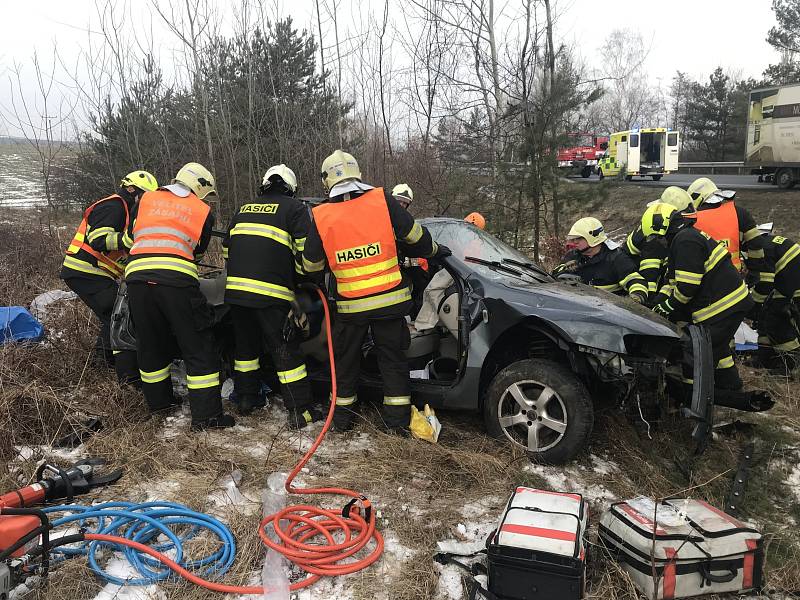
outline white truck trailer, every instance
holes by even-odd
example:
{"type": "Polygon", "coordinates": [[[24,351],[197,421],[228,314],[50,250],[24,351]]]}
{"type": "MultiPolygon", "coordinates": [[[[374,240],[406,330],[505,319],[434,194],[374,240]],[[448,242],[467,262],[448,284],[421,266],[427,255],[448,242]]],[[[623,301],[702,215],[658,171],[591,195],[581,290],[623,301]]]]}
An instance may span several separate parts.
{"type": "Polygon", "coordinates": [[[792,188],[800,179],[800,84],[758,89],[751,91],[747,127],[747,136],[745,154],[745,166],[751,168],[751,173],[759,174],[759,181],[768,180],[784,189],[792,188]]]}

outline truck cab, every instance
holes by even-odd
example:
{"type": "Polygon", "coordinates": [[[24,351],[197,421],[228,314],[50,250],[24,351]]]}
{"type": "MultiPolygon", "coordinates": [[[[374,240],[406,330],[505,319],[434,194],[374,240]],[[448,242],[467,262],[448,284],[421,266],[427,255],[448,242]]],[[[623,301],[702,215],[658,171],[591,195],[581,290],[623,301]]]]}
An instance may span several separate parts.
{"type": "Polygon", "coordinates": [[[634,176],[649,177],[658,182],[665,174],[676,172],[678,168],[679,133],[666,128],[654,128],[640,129],[636,128],[611,134],[606,155],[598,161],[597,171],[600,177],[615,176],[624,173],[626,179],[631,180],[634,176]]]}

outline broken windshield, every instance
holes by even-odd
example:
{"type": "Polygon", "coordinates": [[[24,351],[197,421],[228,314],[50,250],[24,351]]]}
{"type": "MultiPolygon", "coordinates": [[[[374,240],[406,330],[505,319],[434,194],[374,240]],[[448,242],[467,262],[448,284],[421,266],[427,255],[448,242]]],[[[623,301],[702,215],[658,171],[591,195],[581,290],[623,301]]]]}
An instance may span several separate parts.
{"type": "Polygon", "coordinates": [[[451,250],[455,258],[470,265],[471,268],[481,268],[478,262],[503,264],[518,271],[520,266],[526,270],[526,274],[540,280],[544,276],[549,280],[547,274],[532,262],[530,258],[492,235],[471,225],[461,221],[426,221],[426,226],[437,243],[443,244],[451,250]],[[474,257],[480,261],[466,261],[465,257],[474,257]]]}

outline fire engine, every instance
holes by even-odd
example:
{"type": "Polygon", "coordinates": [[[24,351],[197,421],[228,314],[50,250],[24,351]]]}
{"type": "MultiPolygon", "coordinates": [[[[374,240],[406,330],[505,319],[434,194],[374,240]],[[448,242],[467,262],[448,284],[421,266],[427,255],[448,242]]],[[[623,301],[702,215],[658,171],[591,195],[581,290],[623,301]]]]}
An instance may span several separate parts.
{"type": "Polygon", "coordinates": [[[608,146],[608,136],[599,136],[589,133],[569,133],[569,137],[575,140],[576,145],[560,149],[557,154],[558,167],[565,169],[575,169],[579,171],[582,177],[587,178],[593,173],[600,157],[602,157],[608,146]]]}

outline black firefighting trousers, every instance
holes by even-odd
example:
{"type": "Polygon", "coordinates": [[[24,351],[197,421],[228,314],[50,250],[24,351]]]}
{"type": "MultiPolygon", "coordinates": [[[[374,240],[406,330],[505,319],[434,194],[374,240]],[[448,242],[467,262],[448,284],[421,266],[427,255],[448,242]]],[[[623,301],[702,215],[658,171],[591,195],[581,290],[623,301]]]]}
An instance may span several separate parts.
{"type": "MultiPolygon", "coordinates": [[[[743,310],[737,310],[711,323],[702,323],[708,329],[711,340],[713,359],[715,365],[714,384],[716,389],[738,391],[744,386],[739,374],[732,355],[733,339],[738,328],[750,307],[752,303],[743,303],[743,310]]],[[[685,383],[689,384],[693,383],[693,355],[690,342],[684,335],[682,370],[685,383]]]]}
{"type": "Polygon", "coordinates": [[[128,286],[128,295],[137,338],[138,360],[144,396],[151,411],[167,408],[174,403],[170,369],[176,342],[186,367],[188,388],[193,424],[222,414],[220,391],[220,359],[212,332],[213,310],[197,287],[178,287],[142,282],[130,282],[128,286]]]}
{"type": "Polygon", "coordinates": [[[109,366],[113,365],[120,383],[138,385],[139,377],[136,354],[132,351],[112,351],[110,340],[110,326],[113,308],[118,289],[118,282],[109,278],[88,279],[76,277],[64,279],[66,285],[77,294],[80,299],[89,307],[99,320],[101,325],[95,344],[94,352],[99,360],[104,360],[109,366]]]}
{"type": "Polygon", "coordinates": [[[261,368],[259,357],[266,353],[271,357],[280,383],[284,404],[288,410],[296,409],[301,413],[311,404],[312,396],[305,361],[297,340],[286,342],[283,336],[283,329],[290,307],[289,303],[282,303],[263,308],[253,308],[235,305],[231,305],[231,313],[236,341],[234,362],[235,376],[235,387],[238,397],[257,396],[260,389],[259,369],[261,368]]]}
{"type": "Polygon", "coordinates": [[[353,408],[357,401],[357,390],[362,354],[362,348],[367,332],[371,330],[379,367],[383,382],[383,401],[382,414],[386,427],[409,427],[411,398],[409,373],[406,353],[410,344],[410,334],[405,317],[371,320],[366,316],[354,319],[338,319],[334,325],[333,342],[337,376],[337,392],[334,422],[337,428],[346,429],[351,425],[355,414],[353,408]]]}
{"type": "Polygon", "coordinates": [[[800,347],[797,327],[794,318],[791,304],[793,300],[786,298],[770,298],[761,309],[757,325],[759,336],[759,346],[765,346],[778,353],[796,352],[800,347]]]}

